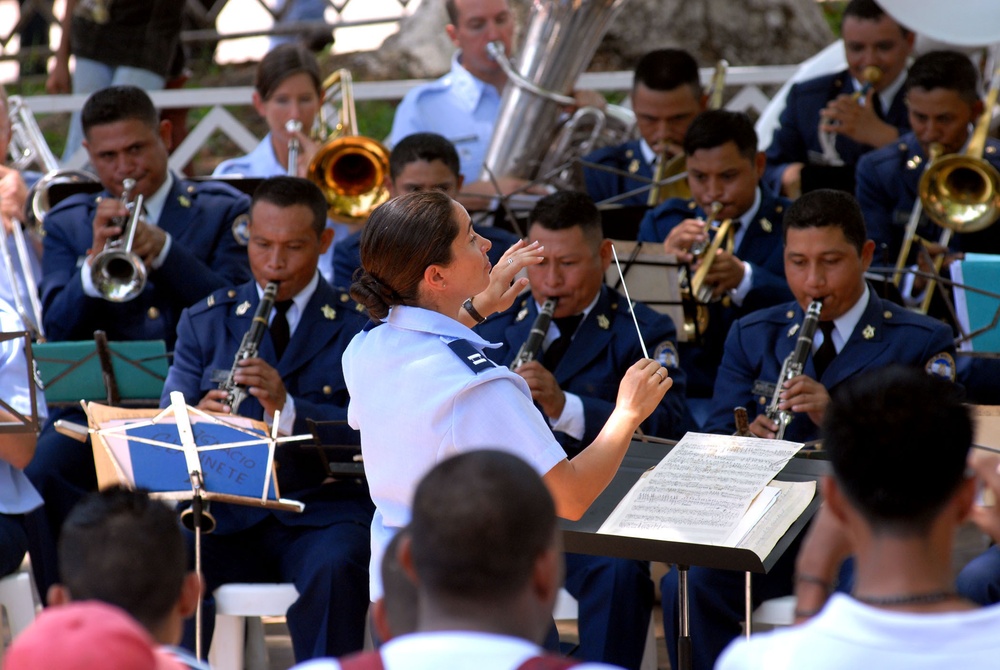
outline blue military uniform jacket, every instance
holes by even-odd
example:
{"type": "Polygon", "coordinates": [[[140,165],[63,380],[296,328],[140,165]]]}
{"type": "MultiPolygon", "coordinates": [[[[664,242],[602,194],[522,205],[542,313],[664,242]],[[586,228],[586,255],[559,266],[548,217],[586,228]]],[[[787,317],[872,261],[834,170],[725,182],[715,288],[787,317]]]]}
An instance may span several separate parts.
{"type": "MultiPolygon", "coordinates": [[[[898,142],[881,148],[866,155],[859,161],[857,169],[857,197],[866,221],[869,236],[877,244],[875,264],[891,267],[896,263],[911,213],[918,196],[918,184],[928,161],[913,132],[902,135],[898,142]]],[[[950,247],[963,251],[986,253],[1000,253],[1000,230],[992,226],[981,232],[953,236],[950,247]]],[[[1000,141],[990,138],[982,156],[992,165],[1000,171],[1000,141]]],[[[936,242],[942,231],[924,215],[917,233],[936,242]]]]}
{"type": "MultiPolygon", "coordinates": [[[[784,361],[795,347],[797,331],[804,319],[804,312],[796,301],[756,312],[737,321],[729,332],[712,402],[712,411],[705,427],[706,432],[731,435],[735,430],[733,407],[745,406],[751,420],[768,407],[784,361]]],[[[939,321],[912,312],[880,298],[871,289],[869,302],[856,327],[843,348],[832,360],[819,381],[830,391],[856,374],[894,363],[918,365],[933,373],[955,380],[954,346],[950,329],[939,321]]],[[[796,415],[785,431],[785,440],[807,441],[817,438],[819,429],[806,415],[796,415]]],[[[815,379],[816,373],[811,354],[804,367],[804,374],[815,379]]]]}
{"type": "MultiPolygon", "coordinates": [[[[583,439],[578,441],[561,432],[555,435],[571,457],[595,440],[614,408],[620,381],[629,367],[643,356],[626,298],[604,285],[598,301],[580,325],[568,349],[553,373],[561,388],[580,397],[584,408],[585,428],[583,439]]],[[[695,424],[684,400],[686,378],[678,363],[675,326],[668,316],[659,314],[641,303],[636,303],[635,312],[649,355],[667,367],[674,384],[657,408],[641,427],[646,434],[667,438],[679,438],[695,424]]],[[[509,365],[528,336],[538,312],[534,298],[528,296],[517,300],[511,308],[489,318],[474,329],[485,339],[503,346],[485,349],[485,354],[498,364],[509,365]]]]}
{"type": "MultiPolygon", "coordinates": [[[[280,361],[276,361],[270,334],[265,332],[258,356],[278,370],[289,394],[294,397],[296,413],[294,433],[309,433],[306,418],[324,421],[345,420],[348,395],[341,365],[342,354],[352,337],[361,330],[367,320],[347,294],[333,289],[321,277],[315,292],[308,303],[280,361]]],[[[251,281],[236,288],[219,290],[184,312],[180,321],[174,359],[163,390],[161,406],[168,404],[170,391],[181,391],[189,405],[196,405],[206,392],[219,387],[212,379],[213,370],[231,370],[234,359],[259,303],[255,282],[251,281]]],[[[364,523],[370,522],[372,510],[366,487],[349,482],[320,486],[326,475],[318,452],[310,446],[291,444],[278,448],[275,459],[281,495],[306,502],[306,511],[301,514],[282,512],[274,514],[286,525],[325,525],[346,519],[364,523]],[[332,504],[344,499],[363,500],[365,504],[360,509],[332,504]]],[[[239,530],[265,517],[269,512],[242,506],[218,506],[213,509],[221,533],[239,530]]],[[[251,395],[240,406],[240,415],[256,419],[263,419],[263,407],[251,395]]],[[[341,439],[343,444],[360,444],[358,433],[344,426],[341,439]]]]}
{"type": "MultiPolygon", "coordinates": [[[[339,286],[350,286],[354,280],[354,273],[361,267],[360,250],[360,242],[362,229],[351,234],[335,246],[333,253],[333,283],[339,286]]],[[[500,228],[479,225],[475,227],[475,232],[481,236],[491,241],[492,246],[488,254],[490,262],[495,266],[499,261],[501,256],[519,239],[515,234],[500,228]]]]}
{"type": "MultiPolygon", "coordinates": [[[[855,92],[853,80],[847,70],[834,74],[826,75],[793,85],[788,94],[786,105],[779,118],[780,125],[775,131],[771,144],[766,151],[767,163],[763,180],[764,185],[775,193],[780,193],[782,173],[789,163],[799,162],[810,164],[810,155],[821,156],[822,150],[818,136],[820,112],[832,100],[842,94],[850,94],[855,92]]],[[[870,145],[861,144],[841,135],[837,135],[835,145],[846,166],[855,166],[862,155],[873,149],[870,145]]],[[[900,129],[901,134],[909,130],[909,120],[902,86],[892,101],[884,120],[900,129]]]]}
{"type": "MultiPolygon", "coordinates": [[[[584,161],[601,165],[628,173],[638,178],[633,178],[589,167],[584,167],[584,176],[587,192],[595,202],[600,202],[632,190],[648,186],[654,175],[653,167],[646,161],[640,148],[641,140],[635,139],[620,145],[599,149],[584,157],[584,161]]],[[[615,202],[617,204],[643,206],[648,202],[648,190],[615,202]]]]}
{"type": "Polygon", "coordinates": [[[180,312],[216,289],[244,281],[250,276],[245,247],[237,236],[249,210],[250,198],[227,185],[211,182],[194,183],[176,178],[157,224],[172,236],[171,248],[161,268],[150,272],[144,291],[130,302],[116,303],[86,296],[79,270],[93,241],[92,222],[100,198],[112,197],[108,192],[74,195],[57,204],[46,217],[41,292],[47,337],[53,341],[92,339],[94,330],[103,329],[111,340],[136,340],[163,339],[172,348],[180,312]]]}

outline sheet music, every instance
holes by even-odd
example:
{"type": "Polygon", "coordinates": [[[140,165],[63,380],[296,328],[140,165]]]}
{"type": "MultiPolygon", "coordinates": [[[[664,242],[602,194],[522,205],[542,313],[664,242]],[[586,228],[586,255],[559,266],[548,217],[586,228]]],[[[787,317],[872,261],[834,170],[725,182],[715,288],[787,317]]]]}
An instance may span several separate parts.
{"type": "Polygon", "coordinates": [[[726,546],[753,500],[803,445],[793,442],[692,433],[687,433],[656,467],[644,474],[600,529],[601,533],[726,546]]]}
{"type": "Polygon", "coordinates": [[[791,482],[772,480],[767,488],[777,487],[780,491],[769,510],[735,546],[752,550],[763,560],[773,549],[777,542],[806,509],[816,494],[816,484],[814,480],[802,482],[791,482]]]}

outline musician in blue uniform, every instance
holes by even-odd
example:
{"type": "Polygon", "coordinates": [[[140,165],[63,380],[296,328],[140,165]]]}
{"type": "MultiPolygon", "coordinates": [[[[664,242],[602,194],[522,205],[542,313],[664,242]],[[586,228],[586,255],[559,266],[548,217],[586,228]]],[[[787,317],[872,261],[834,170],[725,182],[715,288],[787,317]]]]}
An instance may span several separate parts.
{"type": "MultiPolygon", "coordinates": [[[[693,57],[685,51],[676,49],[660,49],[645,54],[636,65],[631,95],[632,107],[636,117],[636,126],[641,137],[619,145],[599,149],[584,157],[584,161],[601,165],[619,171],[612,172],[584,166],[584,175],[587,193],[596,201],[600,202],[649,185],[657,160],[668,160],[682,152],[681,144],[689,125],[705,107],[706,98],[701,89],[698,66],[693,57]]],[[[619,205],[646,205],[649,197],[647,190],[615,201],[619,205]]]]}
{"type": "Polygon", "coordinates": [[[849,172],[864,153],[893,142],[909,127],[902,90],[906,66],[914,41],[914,34],[896,22],[872,0],[852,0],[844,10],[841,27],[848,70],[811,79],[792,86],[771,143],[768,148],[764,184],[772,191],[794,198],[801,192],[803,167],[810,164],[827,164],[819,137],[820,130],[834,133],[836,151],[849,172]],[[875,66],[882,73],[865,97],[857,98],[863,87],[864,69],[875,66]]]}
{"type": "MultiPolygon", "coordinates": [[[[627,299],[603,284],[604,273],[612,260],[611,241],[603,239],[599,212],[587,194],[563,191],[540,199],[530,215],[529,241],[542,243],[546,259],[539,265],[528,267],[531,295],[515,301],[512,307],[491,317],[475,329],[484,339],[502,345],[484,351],[495,362],[510,366],[529,335],[542,304],[549,298],[559,299],[537,358],[514,370],[526,381],[533,397],[570,459],[595,439],[615,408],[619,382],[633,361],[644,355],[627,299]]],[[[566,588],[580,603],[580,657],[630,667],[640,666],[653,599],[648,563],[634,560],[566,554],[566,588]]],[[[668,368],[676,392],[667,395],[640,428],[647,434],[668,438],[680,438],[694,424],[683,399],[684,375],[678,365],[674,325],[668,316],[658,314],[638,303],[634,308],[649,355],[668,368]]]]}
{"type": "MultiPolygon", "coordinates": [[[[263,182],[255,192],[249,229],[249,257],[254,280],[233,289],[219,290],[186,311],[180,321],[174,360],[160,402],[168,406],[170,391],[181,391],[188,403],[207,410],[227,411],[223,402],[227,394],[212,377],[213,370],[229,371],[268,281],[280,284],[258,356],[240,361],[235,382],[248,387],[250,396],[239,406],[239,415],[273,422],[275,411],[280,411],[279,431],[284,434],[308,433],[307,418],[324,421],[345,420],[348,395],[341,367],[342,352],[366,320],[345,293],[332,289],[317,272],[317,260],[334,235],[325,225],[326,202],[318,187],[301,178],[275,177],[263,182]]],[[[300,596],[287,615],[297,662],[317,656],[338,656],[362,648],[368,597],[369,528],[374,510],[365,484],[349,479],[330,482],[316,449],[287,444],[275,452],[281,496],[305,502],[304,513],[276,512],[244,506],[212,504],[218,527],[203,539],[203,570],[209,592],[228,582],[294,582],[300,596]]],[[[359,444],[359,435],[345,426],[338,440],[345,444],[359,444]]]]}
{"type": "MultiPolygon", "coordinates": [[[[83,107],[82,116],[90,162],[105,189],[97,195],[73,194],[52,208],[46,217],[41,292],[46,333],[49,341],[92,340],[95,330],[104,330],[109,340],[164,340],[172,350],[180,312],[216,289],[246,280],[249,275],[243,239],[249,198],[224,184],[188,182],[171,173],[168,166],[170,122],[162,121],[147,94],[134,86],[115,86],[93,93],[83,107]],[[143,195],[145,214],[137,225],[132,252],[139,258],[148,278],[136,298],[123,303],[104,300],[90,273],[94,259],[107,242],[124,231],[117,221],[129,212],[120,201],[124,179],[135,179],[133,197],[143,195]]],[[[90,444],[83,444],[54,432],[53,423],[59,419],[87,423],[79,407],[52,410],[38,442],[38,452],[26,472],[45,500],[45,515],[32,515],[32,564],[41,593],[58,577],[55,567],[55,536],[66,514],[84,492],[97,487],[90,444]]]]}
{"type": "MultiPolygon", "coordinates": [[[[786,277],[795,301],[760,311],[736,321],[729,335],[713,398],[713,410],[705,430],[726,435],[734,433],[733,407],[746,406],[752,420],[750,431],[763,438],[773,438],[778,425],[765,415],[784,361],[794,347],[805,310],[813,301],[822,301],[821,320],[802,374],[784,383],[778,408],[793,415],[783,437],[797,442],[815,439],[830,398],[829,392],[854,374],[893,363],[918,365],[932,374],[955,380],[954,348],[949,327],[878,298],[863,276],[871,261],[875,244],[867,237],[861,212],[852,196],[840,191],[822,189],[805,194],[790,207],[784,219],[786,277]]],[[[743,573],[692,567],[688,576],[694,669],[710,669],[721,650],[739,633],[744,610],[743,573]]],[[[753,603],[792,593],[792,572],[797,542],[785,552],[768,575],[753,578],[753,603]]],[[[677,578],[669,573],[662,582],[666,639],[672,666],[676,668],[677,578]]]]}
{"type": "MultiPolygon", "coordinates": [[[[937,51],[925,54],[915,60],[909,71],[905,89],[912,131],[901,136],[898,142],[867,154],[858,163],[857,197],[865,217],[871,239],[876,242],[876,265],[893,266],[897,262],[906,227],[918,197],[918,184],[928,164],[931,144],[939,144],[942,154],[962,154],[971,135],[970,128],[980,117],[984,108],[978,92],[978,75],[974,66],[966,55],[953,51],[937,51]]],[[[956,235],[950,246],[955,249],[987,253],[1000,252],[1000,231],[990,228],[980,233],[956,235]]],[[[982,157],[996,168],[1000,170],[1000,141],[988,138],[982,157]]],[[[917,234],[928,240],[938,241],[942,230],[923,214],[917,234]]]]}
{"type": "MultiPolygon", "coordinates": [[[[662,242],[667,253],[673,254],[682,262],[692,263],[690,277],[704,260],[696,261],[691,253],[692,244],[708,242],[705,219],[714,202],[722,204],[715,220],[733,219],[732,246],[722,244],[704,281],[722,301],[708,305],[708,325],[699,342],[681,343],[681,362],[688,375],[688,398],[710,398],[726,334],[733,320],[756,309],[789,299],[781,253],[780,228],[788,200],[776,197],[759,184],[765,158],[757,150],[757,136],[746,114],[714,109],[699,115],[691,125],[684,139],[689,184],[693,195],[692,200],[670,199],[648,212],[641,223],[638,239],[645,242],[662,242]]],[[[696,419],[704,420],[704,403],[697,403],[696,419]]]]}
{"type": "MultiPolygon", "coordinates": [[[[464,181],[460,171],[458,154],[454,145],[441,135],[435,133],[419,132],[405,137],[394,146],[389,156],[388,190],[391,197],[424,190],[439,190],[456,199],[464,181]]],[[[355,272],[361,267],[360,250],[361,230],[351,234],[333,249],[333,271],[334,283],[339,286],[348,286],[353,282],[355,272]]],[[[503,253],[518,240],[517,236],[503,229],[490,226],[476,226],[476,233],[489,240],[492,245],[488,253],[491,264],[497,264],[503,253]]]]}

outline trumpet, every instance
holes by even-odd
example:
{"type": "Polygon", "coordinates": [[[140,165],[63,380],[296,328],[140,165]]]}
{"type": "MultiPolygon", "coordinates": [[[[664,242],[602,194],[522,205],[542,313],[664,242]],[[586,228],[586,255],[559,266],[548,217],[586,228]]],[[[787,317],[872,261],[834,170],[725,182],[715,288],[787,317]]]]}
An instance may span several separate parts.
{"type": "MultiPolygon", "coordinates": [[[[682,153],[668,158],[665,152],[658,155],[653,178],[653,185],[649,192],[647,206],[654,207],[672,197],[691,198],[691,192],[686,180],[686,156],[682,153]],[[676,181],[668,181],[677,176],[676,181]]],[[[706,93],[708,99],[707,110],[721,109],[726,77],[729,64],[725,59],[720,59],[716,64],[712,78],[706,93]]]]}
{"type": "Polygon", "coordinates": [[[135,179],[124,179],[121,202],[129,211],[124,230],[120,236],[105,243],[105,247],[91,260],[91,276],[94,286],[103,298],[111,302],[124,302],[132,300],[143,291],[147,278],[147,271],[141,258],[132,251],[136,228],[142,213],[143,196],[139,194],[133,202],[130,195],[135,186],[135,179]]]}
{"type": "Polygon", "coordinates": [[[244,335],[228,376],[219,385],[219,389],[226,390],[228,394],[223,403],[231,409],[232,414],[236,414],[241,404],[249,395],[247,387],[236,382],[235,375],[239,368],[239,362],[246,359],[257,357],[260,344],[268,327],[268,319],[276,297],[279,286],[278,282],[269,282],[266,286],[257,309],[254,314],[249,328],[244,335]]]}
{"type": "Polygon", "coordinates": [[[544,303],[531,328],[529,335],[519,350],[509,367],[514,370],[527,363],[536,359],[540,351],[553,316],[558,302],[558,298],[548,298],[544,303]]]}
{"type": "Polygon", "coordinates": [[[711,268],[718,251],[725,241],[727,251],[731,251],[732,235],[732,220],[728,219],[715,223],[723,204],[717,201],[712,203],[708,217],[712,234],[711,241],[697,243],[691,247],[691,254],[697,259],[702,261],[689,284],[689,292],[692,298],[700,303],[709,303],[719,299],[713,297],[712,287],[705,284],[705,280],[711,268]]]}
{"type": "Polygon", "coordinates": [[[302,121],[295,119],[289,119],[285,125],[285,130],[289,133],[288,146],[286,176],[297,177],[297,166],[299,154],[301,149],[300,142],[296,134],[302,130],[302,121]]]}
{"type": "MultiPolygon", "coordinates": [[[[837,134],[835,131],[823,130],[821,126],[818,132],[818,140],[822,150],[822,163],[831,166],[843,166],[844,162],[835,146],[837,134]]],[[[862,88],[852,94],[852,99],[856,101],[869,94],[874,85],[881,79],[883,73],[877,66],[869,66],[863,69],[861,80],[862,88]]]]}
{"type": "Polygon", "coordinates": [[[806,360],[811,350],[814,337],[820,318],[822,307],[822,301],[814,301],[809,305],[800,329],[794,350],[785,359],[775,387],[771,401],[765,412],[768,418],[778,424],[776,439],[783,439],[786,428],[793,418],[793,414],[787,410],[779,409],[781,391],[785,382],[797,376],[802,374],[806,360]]]}

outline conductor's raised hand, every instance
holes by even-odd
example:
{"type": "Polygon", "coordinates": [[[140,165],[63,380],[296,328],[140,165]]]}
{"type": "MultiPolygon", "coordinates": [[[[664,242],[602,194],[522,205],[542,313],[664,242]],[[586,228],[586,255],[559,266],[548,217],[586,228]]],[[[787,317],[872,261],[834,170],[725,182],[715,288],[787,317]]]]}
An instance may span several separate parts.
{"type": "Polygon", "coordinates": [[[654,360],[643,357],[629,368],[621,381],[616,403],[616,410],[628,412],[634,418],[637,425],[647,418],[656,408],[672,385],[673,381],[669,376],[667,369],[654,360]]]}
{"type": "Polygon", "coordinates": [[[473,298],[476,309],[484,316],[505,310],[511,306],[516,298],[528,285],[528,278],[516,276],[525,268],[542,262],[544,248],[537,242],[528,243],[520,239],[506,251],[491,271],[489,287],[473,298]]]}

